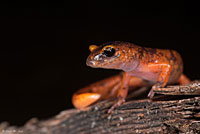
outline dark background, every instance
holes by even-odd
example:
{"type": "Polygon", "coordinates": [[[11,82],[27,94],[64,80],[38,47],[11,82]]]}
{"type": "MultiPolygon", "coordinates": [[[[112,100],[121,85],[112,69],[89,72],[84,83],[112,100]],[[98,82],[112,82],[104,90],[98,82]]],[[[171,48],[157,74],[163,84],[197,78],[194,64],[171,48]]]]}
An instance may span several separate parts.
{"type": "Polygon", "coordinates": [[[72,108],[71,99],[72,93],[78,89],[91,83],[113,74],[118,73],[118,71],[98,69],[93,69],[86,66],[85,61],[89,53],[88,46],[92,44],[100,44],[108,41],[112,41],[116,40],[132,42],[146,47],[175,49],[180,52],[184,60],[185,68],[185,73],[192,79],[200,79],[199,68],[199,37],[200,33],[198,5],[194,3],[193,4],[181,2],[173,3],[168,3],[162,2],[158,3],[146,2],[137,3],[106,1],[108,2],[87,1],[70,3],[66,1],[58,2],[52,2],[46,1],[41,3],[21,2],[0,3],[0,63],[0,121],[7,121],[14,125],[22,125],[28,120],[33,117],[41,119],[46,119],[51,117],[66,109],[72,108]]]}

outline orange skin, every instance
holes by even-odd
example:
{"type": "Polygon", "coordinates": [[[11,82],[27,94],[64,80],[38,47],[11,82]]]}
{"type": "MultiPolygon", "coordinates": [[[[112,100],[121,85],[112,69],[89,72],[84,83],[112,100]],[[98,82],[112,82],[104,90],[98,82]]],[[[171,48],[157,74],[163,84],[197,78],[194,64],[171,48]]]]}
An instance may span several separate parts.
{"type": "Polygon", "coordinates": [[[110,108],[108,112],[111,113],[115,107],[119,106],[124,102],[128,92],[128,90],[137,88],[145,86],[153,86],[148,95],[151,99],[154,96],[153,89],[161,87],[164,87],[168,84],[178,83],[181,85],[187,84],[191,81],[183,74],[183,64],[182,59],[178,52],[174,51],[175,50],[161,49],[145,48],[131,43],[125,42],[115,41],[113,42],[104,43],[102,46],[91,45],[89,49],[90,49],[91,53],[88,57],[86,63],[89,67],[97,68],[118,69],[123,71],[123,73],[100,81],[81,89],[73,95],[72,100],[73,103],[76,108],[81,109],[86,107],[100,100],[108,99],[113,98],[117,98],[117,102],[110,108]]]}

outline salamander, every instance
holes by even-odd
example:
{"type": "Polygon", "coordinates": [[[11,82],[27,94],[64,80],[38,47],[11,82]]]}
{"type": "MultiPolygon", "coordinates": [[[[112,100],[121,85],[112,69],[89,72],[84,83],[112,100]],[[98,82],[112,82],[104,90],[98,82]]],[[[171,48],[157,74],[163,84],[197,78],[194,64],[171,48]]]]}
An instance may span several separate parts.
{"type": "Polygon", "coordinates": [[[99,46],[95,45],[92,45],[88,48],[91,52],[86,61],[87,65],[93,68],[97,68],[112,69],[122,70],[123,72],[118,75],[107,78],[98,82],[92,84],[86,87],[81,89],[73,95],[72,100],[73,105],[77,108],[80,109],[84,108],[100,100],[114,98],[116,98],[116,104],[115,102],[108,112],[111,113],[113,109],[125,102],[126,97],[129,89],[132,89],[145,86],[152,86],[152,87],[148,94],[148,97],[152,98],[154,95],[153,89],[164,87],[168,84],[172,84],[177,83],[181,85],[187,84],[191,81],[183,73],[183,63],[182,59],[180,55],[177,51],[173,50],[166,49],[148,48],[136,45],[132,43],[127,42],[115,41],[107,42],[99,46]]]}

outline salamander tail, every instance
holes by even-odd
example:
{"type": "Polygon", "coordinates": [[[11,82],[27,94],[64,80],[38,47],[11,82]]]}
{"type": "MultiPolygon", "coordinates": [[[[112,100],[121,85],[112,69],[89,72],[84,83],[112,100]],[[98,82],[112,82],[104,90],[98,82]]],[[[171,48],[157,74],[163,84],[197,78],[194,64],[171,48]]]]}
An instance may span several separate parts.
{"type": "Polygon", "coordinates": [[[97,93],[84,93],[80,94],[74,94],[72,98],[72,102],[75,107],[79,109],[85,108],[86,107],[92,104],[100,99],[101,95],[97,93]]]}

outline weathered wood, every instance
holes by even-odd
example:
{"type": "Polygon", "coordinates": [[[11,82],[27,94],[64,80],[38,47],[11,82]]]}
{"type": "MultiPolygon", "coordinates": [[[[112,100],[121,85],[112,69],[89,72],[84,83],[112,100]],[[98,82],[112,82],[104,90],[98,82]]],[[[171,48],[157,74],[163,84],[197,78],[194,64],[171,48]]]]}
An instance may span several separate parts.
{"type": "Polygon", "coordinates": [[[195,81],[191,82],[191,83],[187,85],[177,86],[179,85],[172,86],[168,86],[164,88],[160,88],[154,89],[154,92],[159,94],[172,95],[200,95],[200,81],[195,81]]]}
{"type": "MultiPolygon", "coordinates": [[[[135,100],[129,101],[122,105],[116,108],[112,114],[108,114],[107,111],[113,103],[113,101],[104,101],[83,110],[75,110],[77,109],[67,110],[62,112],[57,116],[45,121],[39,121],[36,119],[32,119],[28,122],[24,126],[20,128],[12,127],[4,123],[0,125],[0,134],[5,134],[5,131],[9,131],[15,130],[19,133],[26,134],[93,134],[97,133],[102,134],[115,133],[113,134],[153,133],[162,133],[166,134],[181,133],[196,134],[200,133],[200,96],[189,96],[189,98],[170,100],[166,100],[162,101],[160,100],[152,101],[148,99],[139,100],[135,100]]],[[[200,89],[196,87],[200,85],[200,82],[196,81],[196,86],[189,86],[189,91],[193,88],[200,89]]],[[[177,89],[177,85],[169,88],[171,88],[172,89],[177,89]]]]}

